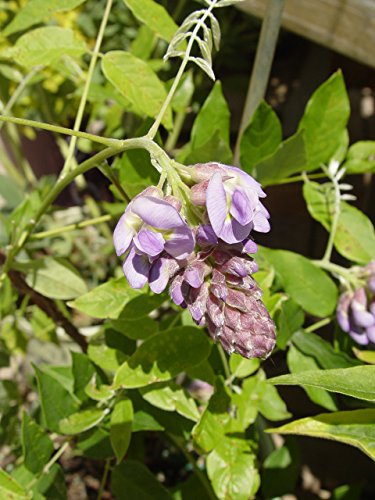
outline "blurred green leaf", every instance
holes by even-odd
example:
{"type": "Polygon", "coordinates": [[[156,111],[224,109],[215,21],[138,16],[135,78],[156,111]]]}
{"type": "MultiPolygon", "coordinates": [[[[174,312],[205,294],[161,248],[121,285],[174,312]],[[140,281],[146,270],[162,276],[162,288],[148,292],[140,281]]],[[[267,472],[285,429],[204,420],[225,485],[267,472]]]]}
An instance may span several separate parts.
{"type": "Polygon", "coordinates": [[[242,136],[240,148],[240,155],[241,165],[244,170],[251,175],[254,167],[267,157],[274,153],[281,142],[282,138],[282,134],[281,123],[273,109],[263,100],[256,110],[242,136]]]}
{"type": "Polygon", "coordinates": [[[308,102],[304,115],[299,124],[298,130],[303,131],[308,162],[307,170],[317,169],[322,164],[326,163],[330,160],[342,141],[342,134],[346,127],[349,118],[350,110],[350,105],[343,77],[340,70],[333,75],[316,90],[308,102]]]}
{"type": "Polygon", "coordinates": [[[191,327],[180,327],[172,330],[156,334],[146,340],[129,359],[118,370],[115,377],[115,387],[133,388],[142,387],[157,382],[171,379],[176,375],[190,367],[198,364],[209,356],[211,346],[210,341],[201,330],[191,327]]]}
{"type": "Polygon", "coordinates": [[[112,322],[114,328],[121,333],[131,339],[138,340],[144,340],[158,332],[159,326],[159,322],[147,317],[143,317],[145,318],[138,319],[134,321],[130,320],[119,319],[112,322]]]}
{"type": "Polygon", "coordinates": [[[18,184],[14,180],[9,177],[4,175],[0,175],[0,197],[5,200],[5,207],[8,209],[13,209],[23,201],[24,194],[18,184]]]}
{"type": "MultiPolygon", "coordinates": [[[[164,86],[157,76],[147,63],[128,52],[120,51],[110,51],[105,54],[102,60],[102,69],[106,77],[117,89],[124,96],[142,113],[153,118],[156,118],[166,98],[167,94],[164,86]]],[[[172,126],[172,114],[169,107],[164,115],[163,122],[164,126],[169,130],[172,126]]]]}
{"type": "Polygon", "coordinates": [[[305,317],[302,309],[293,299],[289,299],[280,303],[280,307],[277,311],[274,319],[277,325],[277,346],[284,351],[288,343],[293,334],[303,325],[305,317]]]}
{"type": "Polygon", "coordinates": [[[3,498],[8,500],[29,499],[32,497],[23,489],[23,487],[4,471],[0,469],[0,493],[3,498]]]}
{"type": "Polygon", "coordinates": [[[57,379],[46,373],[41,369],[35,366],[34,367],[38,384],[38,390],[41,402],[43,416],[47,427],[54,432],[60,432],[59,422],[64,418],[76,412],[79,406],[78,401],[57,379]]]}
{"type": "Polygon", "coordinates": [[[263,464],[262,485],[262,490],[266,499],[278,498],[289,493],[294,492],[299,473],[300,465],[300,458],[297,445],[290,437],[281,448],[276,449],[268,455],[263,464]]]}
{"type": "Polygon", "coordinates": [[[178,27],[172,18],[164,7],[158,4],[153,0],[123,0],[125,4],[130,9],[133,14],[141,23],[146,25],[157,35],[168,42],[170,42],[178,28],[178,27]]]}
{"type": "Polygon", "coordinates": [[[126,397],[117,401],[111,413],[110,428],[110,436],[111,444],[117,459],[117,463],[121,462],[125,455],[129,446],[131,437],[133,418],[133,408],[132,401],[126,397]]]}
{"type": "Polygon", "coordinates": [[[229,391],[225,386],[222,377],[217,377],[215,385],[215,391],[211,398],[200,419],[193,429],[192,434],[194,441],[200,448],[206,452],[211,451],[223,438],[225,431],[225,426],[230,420],[230,415],[228,411],[231,401],[231,397],[229,391]]]}
{"type": "Polygon", "coordinates": [[[8,36],[19,31],[24,30],[36,24],[38,24],[56,12],[61,12],[73,9],[85,2],[87,0],[29,0],[17,13],[10,23],[6,27],[3,32],[3,36],[8,36]]]}
{"type": "Polygon", "coordinates": [[[360,350],[356,348],[353,348],[353,351],[356,357],[360,360],[366,363],[374,365],[375,363],[375,351],[368,351],[360,350]]]}
{"type": "MultiPolygon", "coordinates": [[[[373,225],[369,218],[358,209],[342,201],[340,205],[340,214],[336,233],[334,241],[335,248],[341,255],[354,262],[362,264],[366,264],[375,256],[375,233],[373,225]]],[[[331,227],[334,208],[334,197],[331,184],[321,184],[309,181],[304,184],[303,192],[309,212],[313,218],[319,221],[329,232],[331,227]]]]}
{"type": "Polygon", "coordinates": [[[294,434],[329,439],[345,443],[357,447],[375,461],[375,428],[374,424],[375,418],[375,409],[360,409],[362,410],[343,411],[326,414],[320,414],[313,417],[304,418],[284,425],[278,428],[272,429],[268,429],[267,432],[276,432],[282,434],[294,434]]]}
{"type": "Polygon", "coordinates": [[[358,141],[351,146],[348,151],[344,165],[345,168],[348,173],[356,174],[368,172],[373,172],[375,169],[375,141],[358,141]]]}
{"type": "MultiPolygon", "coordinates": [[[[181,80],[173,97],[172,104],[173,109],[177,112],[185,112],[187,107],[190,103],[194,92],[195,86],[194,88],[193,72],[190,70],[183,76],[181,80]]],[[[171,80],[171,84],[172,84],[174,80],[171,80]]]]}
{"type": "Polygon", "coordinates": [[[69,306],[79,310],[93,317],[105,319],[106,318],[116,319],[123,309],[127,302],[139,294],[137,290],[132,289],[124,277],[113,279],[93,289],[84,295],[72,302],[67,303],[69,306]]]}
{"type": "Polygon", "coordinates": [[[209,162],[215,157],[215,160],[225,164],[230,164],[232,161],[232,151],[228,145],[220,135],[220,130],[215,130],[212,135],[205,143],[195,147],[190,143],[189,143],[178,153],[177,160],[186,164],[191,164],[209,162]]]}
{"type": "MultiPolygon", "coordinates": [[[[314,370],[318,371],[320,367],[314,358],[303,353],[293,345],[291,345],[287,354],[287,362],[290,372],[297,376],[305,372],[314,370]]],[[[303,388],[311,400],[315,403],[331,411],[337,410],[337,406],[334,397],[325,390],[318,387],[304,386],[303,388]]],[[[268,379],[271,384],[273,379],[268,379]]]]}
{"type": "Polygon", "coordinates": [[[256,468],[256,458],[248,441],[243,439],[224,437],[207,458],[207,472],[217,496],[220,500],[236,499],[241,500],[247,500],[254,496],[260,485],[260,481],[259,474],[256,468]]]}
{"type": "Polygon", "coordinates": [[[128,196],[132,198],[151,185],[156,185],[159,179],[159,175],[155,168],[152,166],[148,152],[144,150],[135,150],[133,151],[128,151],[124,154],[116,158],[113,167],[118,171],[121,184],[128,196]]]}
{"type": "Polygon", "coordinates": [[[196,422],[200,418],[200,414],[193,398],[187,394],[185,390],[182,387],[171,381],[172,382],[167,382],[155,384],[142,388],[140,391],[144,399],[155,406],[166,411],[176,412],[185,417],[196,422]]]}
{"type": "Polygon", "coordinates": [[[85,389],[89,383],[95,373],[95,369],[93,365],[87,355],[82,353],[76,352],[71,352],[72,360],[72,372],[74,380],[74,392],[78,398],[82,401],[88,398],[85,389]]]}
{"type": "Polygon", "coordinates": [[[76,35],[71,29],[53,26],[49,26],[36,29],[26,33],[18,39],[14,47],[12,47],[6,52],[6,56],[10,57],[18,64],[27,68],[31,68],[40,65],[46,66],[51,65],[59,61],[61,57],[68,56],[78,58],[88,51],[87,47],[84,41],[76,36],[76,35]]]}
{"type": "Polygon", "coordinates": [[[368,401],[375,402],[375,366],[365,365],[361,366],[340,369],[318,370],[311,370],[288,375],[284,375],[270,379],[269,382],[276,385],[300,385],[310,387],[316,387],[324,389],[328,391],[344,394],[356,398],[368,401]]]}
{"type": "Polygon", "coordinates": [[[51,499],[56,500],[65,500],[67,497],[67,493],[66,482],[65,478],[64,473],[60,465],[55,463],[50,469],[47,474],[43,474],[39,479],[33,488],[33,500],[51,499]]]}
{"type": "Polygon", "coordinates": [[[117,500],[129,500],[130,498],[140,500],[171,500],[172,498],[169,493],[146,467],[140,463],[132,460],[127,460],[113,469],[111,480],[111,490],[117,500]]]}
{"type": "Polygon", "coordinates": [[[141,59],[145,60],[149,60],[150,57],[155,46],[156,38],[154,32],[145,25],[143,24],[139,29],[136,37],[133,41],[131,45],[130,52],[135,56],[141,59]]]}
{"type": "Polygon", "coordinates": [[[325,317],[332,313],[336,306],[337,298],[337,290],[335,284],[327,274],[303,256],[293,252],[281,250],[274,250],[263,248],[260,251],[263,257],[273,265],[278,276],[285,290],[296,303],[309,313],[319,317],[325,317]]]}
{"type": "Polygon", "coordinates": [[[73,299],[87,292],[87,288],[85,282],[71,264],[61,259],[56,259],[52,257],[45,258],[31,261],[24,265],[27,271],[26,280],[27,284],[32,288],[43,295],[50,298],[64,300],[73,299]]]}
{"type": "Polygon", "coordinates": [[[22,447],[24,459],[24,464],[28,470],[35,474],[39,474],[43,469],[49,460],[54,450],[53,443],[47,434],[36,422],[32,420],[25,411],[22,418],[22,426],[21,430],[22,442],[22,447]]]}
{"type": "Polygon", "coordinates": [[[60,432],[64,434],[73,435],[79,434],[96,426],[101,422],[109,410],[105,409],[90,408],[70,415],[62,419],[59,424],[60,432]]]}

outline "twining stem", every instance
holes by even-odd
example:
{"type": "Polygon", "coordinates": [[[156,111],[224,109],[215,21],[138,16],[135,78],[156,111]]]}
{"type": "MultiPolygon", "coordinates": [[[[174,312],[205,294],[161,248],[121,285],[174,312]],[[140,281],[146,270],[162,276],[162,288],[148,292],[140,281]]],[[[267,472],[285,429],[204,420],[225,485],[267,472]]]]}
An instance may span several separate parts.
{"type": "Polygon", "coordinates": [[[334,187],[335,201],[333,218],[326,249],[323,258],[323,262],[329,262],[333,251],[334,241],[336,234],[341,211],[341,196],[339,182],[335,175],[331,175],[328,168],[326,172],[329,176],[334,187]]]}
{"type": "Polygon", "coordinates": [[[94,142],[99,143],[106,146],[109,146],[122,142],[116,139],[107,138],[84,132],[80,131],[75,131],[69,128],[53,125],[37,121],[20,118],[13,117],[0,115],[0,122],[6,122],[13,123],[17,125],[28,126],[35,128],[46,130],[65,135],[81,138],[87,139],[94,142]]]}
{"type": "Polygon", "coordinates": [[[243,133],[256,109],[265,95],[274,55],[281,22],[281,18],[284,5],[284,0],[268,0],[267,3],[263,21],[253,69],[246,98],[235,148],[234,160],[234,164],[238,164],[239,162],[241,140],[243,133]]]}
{"type": "Polygon", "coordinates": [[[231,373],[229,367],[227,358],[223,348],[220,344],[217,344],[217,346],[222,363],[225,375],[225,377],[227,381],[231,380],[231,373]]]}
{"type": "Polygon", "coordinates": [[[328,317],[316,322],[305,329],[305,331],[311,333],[325,326],[330,323],[331,323],[332,319],[332,317],[328,317]]]}
{"type": "Polygon", "coordinates": [[[147,138],[153,139],[155,136],[161,123],[165,113],[173,97],[183,75],[186,67],[189,61],[190,55],[191,52],[198,33],[204,24],[206,19],[210,16],[211,12],[216,6],[217,0],[213,0],[208,8],[197,23],[190,37],[183,60],[178,71],[173,83],[165,100],[159,113],[149,131],[147,134],[147,138]]]}
{"type": "Polygon", "coordinates": [[[101,500],[103,495],[108,476],[110,470],[110,466],[111,460],[109,457],[105,462],[105,465],[101,481],[97,497],[97,500],[101,500]]]}
{"type": "Polygon", "coordinates": [[[339,277],[341,277],[349,283],[351,283],[355,290],[357,288],[360,286],[355,276],[351,273],[349,269],[343,267],[338,265],[331,262],[328,262],[324,260],[313,260],[312,262],[319,267],[326,270],[339,277]]]}
{"type": "MultiPolygon", "coordinates": [[[[113,0],[107,0],[105,9],[99,30],[89,67],[85,84],[79,105],[73,129],[75,131],[79,131],[81,125],[89,91],[99,53],[100,53],[100,47],[103,39],[104,33],[108,20],[113,0]]],[[[70,169],[70,162],[73,157],[77,141],[77,137],[75,135],[70,142],[68,152],[60,175],[63,177],[70,169]]]]}
{"type": "MultiPolygon", "coordinates": [[[[66,450],[69,445],[69,441],[66,441],[57,451],[53,456],[49,462],[44,466],[42,473],[44,474],[48,474],[52,466],[56,463],[66,450]]],[[[29,491],[34,485],[38,480],[38,478],[36,477],[32,479],[32,481],[27,485],[26,489],[29,491]]]]}
{"type": "Polygon", "coordinates": [[[108,214],[82,221],[77,223],[55,228],[50,230],[45,231],[36,233],[31,236],[31,240],[37,240],[57,236],[64,233],[69,232],[83,228],[92,225],[99,224],[105,222],[109,222],[112,218],[112,216],[108,214]]]}

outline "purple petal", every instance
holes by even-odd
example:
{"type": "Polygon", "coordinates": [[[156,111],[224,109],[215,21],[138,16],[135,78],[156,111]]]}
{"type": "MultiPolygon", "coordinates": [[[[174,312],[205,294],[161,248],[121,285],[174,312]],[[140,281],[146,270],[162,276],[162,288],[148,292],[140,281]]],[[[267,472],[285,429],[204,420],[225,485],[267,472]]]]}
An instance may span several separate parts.
{"type": "Polygon", "coordinates": [[[165,251],[173,257],[177,259],[184,259],[188,257],[193,251],[195,246],[195,240],[192,232],[190,228],[184,224],[184,225],[174,230],[168,237],[164,246],[165,251]]]}
{"type": "Polygon", "coordinates": [[[206,273],[207,267],[203,262],[195,262],[195,263],[187,267],[184,273],[184,279],[191,287],[195,288],[199,288],[203,284],[206,273]]]}
{"type": "Polygon", "coordinates": [[[349,308],[352,298],[352,294],[346,292],[340,296],[336,312],[336,317],[339,324],[341,328],[344,332],[349,332],[350,328],[349,317],[349,308]]]}
{"type": "Polygon", "coordinates": [[[132,212],[139,216],[147,225],[164,230],[169,230],[180,227],[186,227],[185,223],[176,209],[166,201],[160,199],[147,196],[136,198],[132,205],[132,212]]]}
{"type": "Polygon", "coordinates": [[[375,324],[375,319],[373,315],[369,312],[365,310],[353,308],[353,302],[352,304],[352,318],[356,325],[365,328],[369,327],[375,324]]]}
{"type": "Polygon", "coordinates": [[[351,330],[350,329],[349,334],[351,337],[357,344],[362,345],[368,345],[369,341],[369,340],[364,330],[363,332],[359,332],[356,330],[351,330]]]}
{"type": "Polygon", "coordinates": [[[149,275],[149,285],[151,289],[154,293],[159,294],[163,292],[167,286],[170,279],[179,269],[178,263],[173,259],[166,257],[161,257],[152,264],[149,275]]]}
{"type": "Polygon", "coordinates": [[[136,254],[134,247],[130,251],[127,257],[124,262],[123,267],[124,274],[128,281],[131,287],[136,289],[141,288],[147,283],[150,266],[150,264],[146,256],[136,254]]]}
{"type": "Polygon", "coordinates": [[[184,281],[183,276],[179,275],[172,281],[170,288],[170,294],[172,299],[175,304],[182,307],[186,307],[186,303],[185,301],[188,295],[189,289],[190,287],[184,281]]]}
{"type": "Polygon", "coordinates": [[[113,235],[113,241],[117,256],[124,254],[128,249],[131,243],[133,237],[135,233],[135,231],[128,222],[129,222],[129,218],[130,212],[127,210],[120,218],[115,228],[113,235]]]}
{"type": "Polygon", "coordinates": [[[160,254],[163,250],[165,241],[162,235],[153,231],[146,229],[142,229],[134,239],[134,243],[138,250],[149,256],[154,257],[160,254]]]}
{"type": "Polygon", "coordinates": [[[218,244],[218,240],[216,235],[211,225],[207,224],[208,225],[203,225],[199,226],[196,237],[197,238],[197,242],[200,246],[204,247],[209,246],[214,246],[218,244]]]}
{"type": "Polygon", "coordinates": [[[236,174],[241,180],[245,186],[250,187],[250,188],[255,190],[259,197],[265,197],[266,195],[262,189],[260,184],[252,177],[248,174],[239,168],[225,165],[221,165],[226,171],[229,175],[231,175],[236,174]]]}
{"type": "Polygon", "coordinates": [[[243,247],[242,252],[252,254],[257,253],[258,249],[257,245],[253,240],[249,238],[249,239],[243,241],[243,247]]]}
{"type": "Polygon", "coordinates": [[[371,277],[368,281],[367,285],[370,291],[374,294],[375,294],[375,277],[371,277]]]}
{"type": "Polygon", "coordinates": [[[242,225],[246,225],[253,220],[254,212],[258,201],[258,197],[254,191],[251,191],[251,199],[248,194],[237,188],[232,195],[232,200],[230,212],[233,217],[242,225]]]}
{"type": "Polygon", "coordinates": [[[205,282],[199,289],[191,289],[190,296],[189,295],[190,302],[188,306],[189,311],[194,321],[199,324],[204,316],[206,310],[208,295],[208,286],[205,282]]]}
{"type": "Polygon", "coordinates": [[[253,226],[252,222],[244,226],[240,224],[237,220],[234,219],[230,220],[225,221],[221,230],[219,233],[216,233],[221,239],[227,243],[232,244],[240,242],[247,238],[253,226]]]}
{"type": "Polygon", "coordinates": [[[375,325],[371,326],[366,329],[366,333],[368,338],[371,343],[375,343],[375,325]]]}
{"type": "Polygon", "coordinates": [[[220,237],[220,233],[228,214],[228,209],[227,198],[221,175],[219,173],[215,173],[208,184],[206,196],[206,201],[208,216],[215,234],[220,237]]]}
{"type": "Polygon", "coordinates": [[[193,204],[197,206],[204,206],[206,203],[206,195],[207,187],[209,183],[208,179],[207,181],[202,182],[193,186],[192,186],[190,194],[190,199],[193,204]]]}
{"type": "Polygon", "coordinates": [[[270,224],[267,217],[260,211],[259,211],[255,213],[253,220],[253,227],[255,231],[259,232],[266,233],[270,231],[270,224]]]}

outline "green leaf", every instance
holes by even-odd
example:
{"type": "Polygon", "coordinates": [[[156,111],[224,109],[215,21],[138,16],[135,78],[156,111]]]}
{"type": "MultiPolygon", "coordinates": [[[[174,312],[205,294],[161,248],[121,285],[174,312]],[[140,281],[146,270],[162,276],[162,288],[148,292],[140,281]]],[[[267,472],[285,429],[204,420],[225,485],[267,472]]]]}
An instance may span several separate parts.
{"type": "Polygon", "coordinates": [[[133,388],[142,387],[153,383],[171,379],[179,373],[189,368],[198,364],[209,356],[211,347],[211,343],[201,330],[191,327],[181,327],[168,331],[154,335],[145,341],[137,350],[118,370],[115,377],[115,387],[133,388]]]}
{"type": "Polygon", "coordinates": [[[259,403],[259,410],[262,415],[266,418],[271,421],[275,421],[287,419],[293,416],[288,411],[285,403],[273,386],[267,383],[265,392],[262,398],[259,403]]]}
{"type": "Polygon", "coordinates": [[[152,166],[149,153],[144,150],[131,150],[115,159],[113,166],[118,172],[120,182],[127,194],[132,198],[151,185],[156,185],[159,179],[159,175],[155,168],[152,166]]]}
{"type": "Polygon", "coordinates": [[[151,404],[166,411],[175,411],[186,418],[194,421],[198,421],[200,417],[200,414],[193,398],[187,394],[185,390],[180,386],[173,382],[168,382],[164,383],[160,383],[145,387],[140,390],[143,398],[151,404]]]}
{"type": "Polygon", "coordinates": [[[74,58],[78,58],[84,54],[88,50],[84,41],[78,38],[72,30],[65,28],[48,26],[36,29],[29,32],[19,38],[14,47],[10,48],[7,53],[18,64],[27,68],[31,68],[40,65],[51,65],[58,62],[62,56],[69,56],[74,58]]]}
{"type": "Polygon", "coordinates": [[[319,370],[314,370],[276,377],[268,380],[275,385],[300,385],[310,387],[315,387],[322,388],[328,391],[344,394],[356,398],[368,401],[375,402],[375,366],[365,365],[361,366],[341,369],[319,370]]]}
{"type": "Polygon", "coordinates": [[[353,348],[353,351],[356,357],[360,360],[366,363],[370,364],[375,365],[375,351],[368,351],[360,350],[356,348],[353,348]]]}
{"type": "Polygon", "coordinates": [[[282,250],[273,250],[262,248],[261,253],[274,267],[277,274],[285,290],[292,299],[306,311],[318,317],[324,317],[330,315],[336,307],[337,297],[337,290],[335,285],[329,276],[306,258],[296,253],[282,250]]]}
{"type": "Polygon", "coordinates": [[[109,431],[100,427],[92,429],[82,435],[77,436],[77,449],[81,451],[86,457],[97,460],[104,460],[108,458],[113,458],[113,452],[110,441],[109,436],[109,431]]]}
{"type": "Polygon", "coordinates": [[[141,59],[145,60],[149,60],[150,57],[155,46],[156,39],[155,35],[146,25],[142,25],[138,30],[136,37],[133,41],[131,45],[130,52],[135,56],[141,59]]]}
{"type": "MultiPolygon", "coordinates": [[[[320,369],[320,367],[314,358],[304,354],[293,345],[288,349],[287,360],[289,369],[293,374],[298,375],[307,371],[318,370],[320,369]]],[[[312,387],[303,387],[309,398],[315,403],[331,411],[337,410],[337,406],[334,397],[326,391],[317,387],[312,387]]],[[[273,383],[271,378],[268,382],[273,383]]]]}
{"type": "Polygon", "coordinates": [[[78,398],[82,401],[88,398],[85,389],[91,380],[95,372],[95,368],[94,367],[87,355],[77,352],[71,352],[72,360],[72,370],[74,381],[74,392],[78,398]]]}
{"type": "MultiPolygon", "coordinates": [[[[193,73],[190,69],[182,78],[173,97],[172,101],[172,105],[173,109],[177,112],[185,113],[186,109],[189,105],[191,101],[194,91],[194,84],[193,73]]],[[[172,86],[174,80],[170,80],[172,86]]]]}
{"type": "Polygon", "coordinates": [[[231,400],[230,394],[227,389],[222,378],[218,377],[215,384],[215,392],[211,397],[208,404],[203,413],[200,420],[193,429],[192,434],[194,441],[200,448],[206,452],[211,451],[223,438],[225,430],[225,426],[230,420],[230,416],[228,410],[230,406],[231,400]]]}
{"type": "Polygon", "coordinates": [[[13,179],[9,177],[4,175],[0,175],[0,196],[4,199],[5,203],[5,207],[9,209],[13,209],[23,201],[24,194],[18,185],[13,179]]]}
{"type": "Polygon", "coordinates": [[[59,427],[61,433],[70,435],[74,435],[79,434],[96,426],[102,421],[105,416],[109,411],[108,409],[89,408],[76,413],[72,414],[65,418],[60,421],[59,427]]]}
{"type": "Polygon", "coordinates": [[[308,170],[314,169],[323,163],[327,163],[338,148],[342,140],[342,134],[346,127],[349,118],[350,110],[349,101],[342,74],[340,71],[333,75],[317,89],[309,101],[304,114],[299,124],[299,130],[303,130],[308,161],[308,170]]]}
{"type": "Polygon", "coordinates": [[[146,25],[150,29],[157,35],[168,42],[170,42],[178,28],[178,27],[172,18],[168,13],[165,8],[158,4],[153,0],[123,0],[124,2],[134,15],[141,23],[146,25]]]}
{"type": "MultiPolygon", "coordinates": [[[[156,118],[167,96],[165,87],[147,63],[128,52],[120,51],[111,51],[106,53],[102,60],[102,69],[107,79],[115,86],[117,90],[135,106],[142,113],[153,118],[156,118]]],[[[163,123],[168,130],[172,127],[172,114],[169,107],[163,118],[163,123]]]]}
{"type": "Polygon", "coordinates": [[[297,446],[293,438],[289,438],[283,446],[275,450],[267,456],[263,464],[262,487],[263,494],[266,499],[279,498],[286,494],[294,492],[299,473],[300,465],[300,458],[297,446]]]}
{"type": "Polygon", "coordinates": [[[242,168],[250,174],[253,172],[254,167],[267,157],[274,153],[281,142],[282,138],[282,134],[281,123],[273,109],[263,100],[259,105],[251,119],[249,124],[242,135],[240,147],[240,159],[242,168]]]}
{"type": "Polygon", "coordinates": [[[38,367],[34,366],[35,371],[38,384],[38,390],[41,402],[43,416],[47,427],[54,432],[60,432],[59,422],[64,418],[76,412],[79,406],[77,401],[69,391],[55,378],[38,367]]]}
{"type": "Polygon", "coordinates": [[[231,372],[235,377],[240,378],[245,378],[255,372],[259,368],[260,364],[260,360],[256,358],[252,359],[247,359],[238,354],[233,354],[230,356],[229,363],[231,372]]]}
{"type": "Polygon", "coordinates": [[[72,10],[86,1],[87,0],[29,0],[27,4],[17,12],[16,16],[12,20],[6,27],[3,32],[3,36],[8,36],[19,31],[24,30],[36,24],[38,24],[49,17],[56,12],[60,12],[72,10]]]}
{"type": "Polygon", "coordinates": [[[71,265],[60,259],[50,257],[45,258],[32,261],[26,265],[27,272],[26,279],[27,284],[32,288],[43,295],[50,298],[64,300],[73,299],[85,293],[87,289],[85,282],[71,265]]]}
{"type": "Polygon", "coordinates": [[[32,498],[30,496],[14,479],[1,469],[0,470],[0,493],[3,498],[9,500],[28,499],[32,498]]]}
{"type": "Polygon", "coordinates": [[[217,497],[221,500],[235,499],[238,500],[247,500],[254,496],[260,485],[260,480],[258,472],[255,465],[256,461],[256,457],[253,453],[249,442],[243,439],[225,437],[207,457],[207,472],[217,497]]]}
{"type": "Polygon", "coordinates": [[[360,365],[359,362],[350,357],[345,353],[335,351],[331,344],[330,344],[317,335],[306,331],[300,330],[293,335],[292,340],[293,344],[302,352],[306,355],[313,357],[317,362],[321,368],[325,369],[342,368],[346,368],[360,365]]]}
{"type": "Polygon", "coordinates": [[[144,500],[171,500],[172,498],[169,493],[146,467],[140,463],[132,460],[127,460],[113,469],[111,480],[111,490],[117,500],[127,500],[131,499],[144,500]]]}
{"type": "MultiPolygon", "coordinates": [[[[366,264],[375,257],[375,233],[373,225],[369,218],[358,209],[344,202],[340,203],[340,214],[336,233],[334,241],[335,248],[341,255],[354,262],[362,264],[366,264]]],[[[304,183],[303,193],[311,216],[320,222],[329,232],[331,227],[334,208],[334,195],[330,184],[320,184],[309,181],[304,183]]]]}
{"type": "Polygon", "coordinates": [[[344,166],[347,172],[350,173],[355,174],[375,171],[375,141],[358,141],[349,148],[344,166]]]}
{"type": "Polygon", "coordinates": [[[112,398],[115,394],[115,392],[111,386],[105,384],[101,384],[98,388],[97,385],[97,377],[96,372],[90,381],[85,388],[85,394],[91,399],[98,401],[107,401],[112,398]]]}
{"type": "Polygon", "coordinates": [[[293,334],[303,325],[305,316],[301,307],[292,299],[281,302],[280,307],[277,311],[274,319],[277,325],[277,345],[280,349],[285,350],[288,343],[293,334]]]}
{"type": "Polygon", "coordinates": [[[279,145],[274,153],[257,164],[256,169],[256,179],[265,186],[269,185],[296,173],[299,173],[306,169],[307,164],[305,148],[305,143],[303,133],[300,132],[288,138],[279,145]]]}
{"type": "Polygon", "coordinates": [[[276,432],[282,434],[295,434],[328,439],[337,441],[357,447],[375,461],[375,409],[360,409],[362,410],[342,411],[333,413],[317,415],[313,417],[304,418],[287,424],[275,429],[268,429],[267,432],[276,432]]]}
{"type": "Polygon", "coordinates": [[[116,456],[118,464],[120,463],[124,457],[128,449],[131,438],[133,418],[133,409],[132,400],[125,398],[117,401],[111,414],[110,429],[110,436],[111,444],[116,456]]]}
{"type": "Polygon", "coordinates": [[[210,93],[205,101],[194,122],[191,133],[192,150],[201,147],[211,139],[216,131],[219,132],[218,136],[223,140],[225,144],[229,146],[230,122],[230,113],[228,105],[222,92],[221,81],[216,81],[210,93]]]}
{"type": "Polygon", "coordinates": [[[136,296],[139,295],[139,291],[132,289],[124,277],[110,280],[106,283],[100,285],[74,301],[68,303],[68,305],[90,316],[103,319],[107,318],[116,319],[129,301],[136,296]]]}
{"type": "Polygon", "coordinates": [[[209,162],[215,157],[215,160],[225,164],[230,164],[232,161],[232,152],[229,146],[220,135],[220,130],[215,130],[212,136],[203,144],[197,147],[196,147],[189,143],[180,151],[177,157],[177,160],[186,164],[191,164],[209,162]]]}
{"type": "Polygon", "coordinates": [[[44,430],[24,412],[23,414],[21,431],[22,439],[22,447],[24,459],[24,464],[28,470],[35,474],[39,474],[43,469],[49,460],[54,450],[53,443],[44,430]]]}

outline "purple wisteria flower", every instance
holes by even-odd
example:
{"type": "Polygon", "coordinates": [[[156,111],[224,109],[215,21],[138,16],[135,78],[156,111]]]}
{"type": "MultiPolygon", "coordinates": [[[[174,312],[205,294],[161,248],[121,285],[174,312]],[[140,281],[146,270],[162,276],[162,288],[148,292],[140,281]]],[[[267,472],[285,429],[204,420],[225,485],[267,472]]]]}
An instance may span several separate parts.
{"type": "Polygon", "coordinates": [[[368,345],[370,342],[375,344],[375,261],[372,261],[369,265],[364,268],[360,274],[363,274],[366,279],[366,283],[364,287],[357,288],[354,292],[350,291],[346,291],[340,296],[336,312],[338,322],[343,331],[348,332],[355,342],[361,345],[368,345]]]}
{"type": "Polygon", "coordinates": [[[249,175],[240,169],[218,163],[196,164],[192,169],[191,178],[196,184],[192,188],[192,202],[199,206],[206,206],[209,221],[216,236],[225,242],[231,244],[241,242],[247,238],[252,230],[260,232],[268,232],[270,229],[268,212],[259,199],[266,196],[259,183],[249,175]]]}
{"type": "Polygon", "coordinates": [[[229,354],[236,352],[247,358],[267,358],[275,346],[275,325],[261,300],[262,293],[251,274],[257,271],[258,267],[253,259],[222,244],[214,250],[201,253],[175,276],[170,287],[171,298],[175,304],[188,309],[194,321],[201,326],[206,324],[210,335],[215,341],[219,341],[229,354]]]}
{"type": "Polygon", "coordinates": [[[114,245],[118,256],[127,253],[123,266],[125,276],[133,288],[142,288],[148,281],[152,290],[156,293],[161,293],[167,285],[170,277],[175,273],[194,250],[195,240],[193,233],[181,216],[172,200],[163,199],[163,192],[152,186],[144,191],[130,202],[117,224],[113,234],[114,245]]]}

